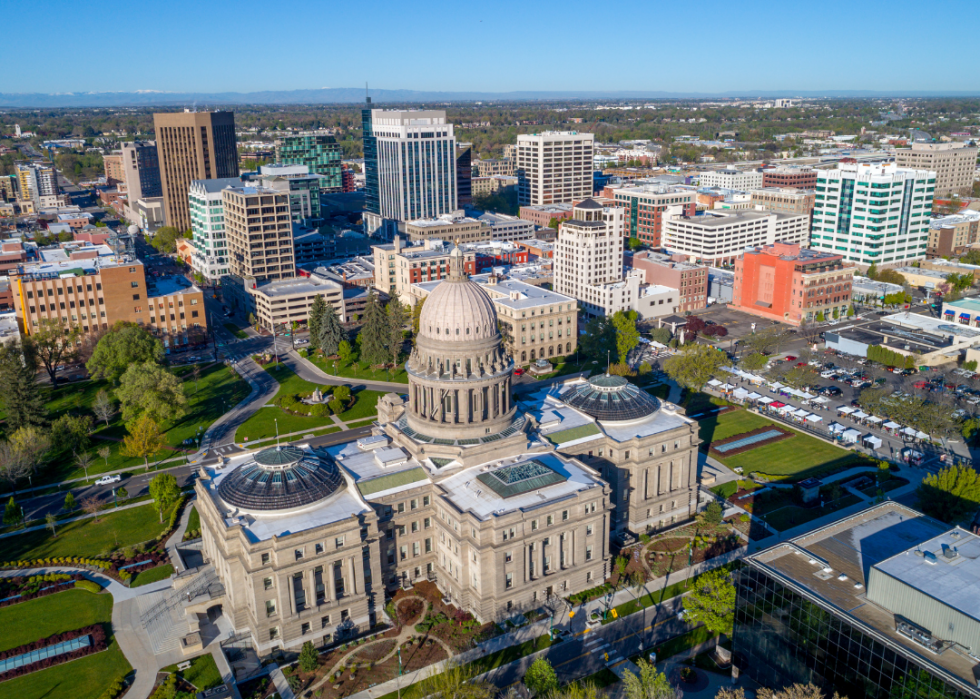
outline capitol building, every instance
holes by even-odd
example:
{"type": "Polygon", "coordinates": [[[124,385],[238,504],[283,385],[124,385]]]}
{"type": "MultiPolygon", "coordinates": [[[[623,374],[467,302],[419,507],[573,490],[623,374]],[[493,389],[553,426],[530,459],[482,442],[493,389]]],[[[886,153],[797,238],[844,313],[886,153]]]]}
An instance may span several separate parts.
{"type": "Polygon", "coordinates": [[[415,345],[406,365],[409,379],[406,395],[388,394],[378,402],[378,418],[369,437],[320,449],[297,443],[239,454],[202,468],[196,486],[204,555],[223,585],[222,612],[261,655],[280,647],[295,649],[308,640],[319,646],[362,633],[382,619],[386,595],[423,580],[432,581],[452,603],[483,621],[500,621],[603,583],[611,571],[610,542],[624,531],[639,534],[691,519],[697,506],[697,426],[680,408],[659,400],[620,377],[603,375],[544,384],[516,396],[512,384],[514,362],[503,346],[493,300],[464,271],[462,252],[456,247],[450,257],[450,275],[427,296],[415,345]]]}

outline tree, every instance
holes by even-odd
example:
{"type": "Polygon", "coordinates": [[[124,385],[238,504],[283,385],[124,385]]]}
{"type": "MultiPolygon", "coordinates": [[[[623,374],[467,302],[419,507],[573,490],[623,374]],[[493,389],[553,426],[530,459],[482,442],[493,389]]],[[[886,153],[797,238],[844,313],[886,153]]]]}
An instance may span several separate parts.
{"type": "Polygon", "coordinates": [[[951,465],[934,474],[929,474],[923,479],[917,491],[921,512],[951,524],[967,520],[977,509],[980,504],[980,481],[977,473],[971,466],[961,465],[951,465]]]}
{"type": "Polygon", "coordinates": [[[413,343],[415,338],[418,335],[420,327],[420,317],[427,297],[422,297],[415,305],[412,310],[412,323],[413,343]]]}
{"type": "Polygon", "coordinates": [[[497,688],[483,680],[477,679],[476,663],[464,664],[450,660],[442,673],[434,673],[422,681],[419,696],[438,697],[442,699],[493,699],[497,694],[497,688]]]}
{"type": "Polygon", "coordinates": [[[643,247],[643,242],[639,239],[634,237],[630,237],[627,242],[629,249],[633,251],[637,250],[643,247]]]}
{"type": "Polygon", "coordinates": [[[52,387],[57,387],[57,372],[59,366],[74,362],[77,356],[78,344],[81,333],[80,328],[76,327],[69,330],[63,329],[60,320],[52,318],[40,318],[39,326],[25,341],[25,345],[29,345],[33,353],[41,362],[49,376],[52,387]]]}
{"type": "Polygon", "coordinates": [[[963,291],[970,289],[973,285],[974,279],[971,273],[960,274],[952,273],[946,276],[945,280],[954,290],[963,291]]]}
{"type": "Polygon", "coordinates": [[[77,454],[89,445],[93,421],[90,415],[73,415],[65,413],[53,422],[51,428],[51,440],[53,448],[57,451],[69,451],[73,454],[77,454]]]}
{"type": "Polygon", "coordinates": [[[99,514],[101,506],[101,500],[94,496],[82,500],[81,505],[81,509],[87,514],[93,516],[96,523],[99,521],[99,514]]]}
{"type": "Polygon", "coordinates": [[[150,242],[153,247],[159,252],[163,254],[173,254],[176,250],[176,240],[181,237],[181,233],[174,227],[170,226],[163,226],[155,232],[150,242]]]}
{"type": "Polygon", "coordinates": [[[12,526],[18,523],[22,520],[22,509],[15,501],[14,497],[12,495],[6,504],[3,517],[3,523],[8,526],[12,526]]]}
{"type": "Polygon", "coordinates": [[[99,340],[91,357],[85,366],[93,378],[102,378],[113,383],[117,382],[131,364],[158,363],[164,359],[164,348],[162,342],[153,336],[143,327],[131,322],[119,321],[99,340]]]}
{"type": "Polygon", "coordinates": [[[105,422],[108,428],[109,421],[115,412],[112,400],[104,389],[100,389],[95,398],[92,405],[93,412],[98,420],[105,422]]]}
{"type": "Polygon", "coordinates": [[[736,591],[731,579],[731,574],[727,567],[723,567],[704,573],[695,579],[694,586],[689,595],[684,597],[683,603],[688,622],[694,625],[703,624],[710,633],[731,635],[733,625],[736,591]]]}
{"type": "Polygon", "coordinates": [[[66,494],[64,502],[63,509],[66,513],[73,511],[76,507],[76,502],[73,493],[70,491],[66,494]]]}
{"type": "Polygon", "coordinates": [[[10,443],[28,469],[28,475],[33,474],[46,461],[52,445],[51,438],[35,426],[28,425],[19,428],[10,435],[10,443]]]}
{"type": "Polygon", "coordinates": [[[329,356],[337,353],[339,346],[345,340],[346,334],[340,323],[337,311],[332,305],[327,305],[323,315],[321,325],[318,336],[319,348],[323,354],[329,356]]]}
{"type": "Polygon", "coordinates": [[[123,446],[121,450],[124,456],[144,459],[145,466],[148,470],[148,457],[159,451],[163,445],[163,437],[157,424],[149,414],[144,413],[128,426],[129,433],[123,440],[123,446]]]}
{"type": "Polygon", "coordinates": [[[897,271],[890,269],[885,269],[878,273],[876,280],[882,282],[900,285],[904,285],[906,281],[905,277],[897,271]]]}
{"type": "Polygon", "coordinates": [[[802,367],[794,367],[787,372],[783,378],[785,382],[797,388],[801,388],[812,385],[816,382],[818,377],[817,373],[813,367],[806,365],[802,367]]]}
{"type": "Polygon", "coordinates": [[[346,405],[350,401],[351,393],[350,388],[346,386],[335,386],[332,393],[334,399],[337,400],[346,405]]]}
{"type": "Polygon", "coordinates": [[[712,501],[707,505],[705,512],[705,520],[708,524],[717,525],[721,523],[723,516],[723,507],[716,501],[712,501]]]}
{"type": "Polygon", "coordinates": [[[249,313],[248,320],[250,326],[254,328],[257,332],[259,327],[258,325],[258,321],[256,317],[253,313],[249,313]]]}
{"type": "Polygon", "coordinates": [[[878,269],[877,265],[874,261],[868,268],[866,272],[866,276],[870,279],[875,280],[878,276],[878,269]]]}
{"type": "Polygon", "coordinates": [[[131,365],[121,377],[119,386],[116,390],[116,395],[119,400],[123,419],[128,424],[145,414],[156,422],[182,417],[185,411],[184,407],[187,403],[182,383],[179,378],[164,368],[151,362],[131,365]]]}
{"type": "Polygon", "coordinates": [[[399,361],[399,357],[403,341],[403,330],[409,319],[405,307],[396,297],[389,301],[386,310],[387,317],[386,321],[388,333],[387,343],[389,352],[392,358],[392,364],[397,365],[399,361]]]}
{"type": "Polygon", "coordinates": [[[692,344],[686,346],[680,353],[668,358],[664,364],[664,368],[668,375],[680,385],[695,391],[701,391],[706,383],[727,363],[726,355],[712,347],[701,344],[692,344]]]}
{"type": "Polygon", "coordinates": [[[386,362],[389,356],[388,346],[389,342],[388,326],[386,316],[373,290],[369,292],[365,309],[363,325],[360,332],[361,348],[361,359],[371,365],[382,364],[386,362]]]}
{"type": "Polygon", "coordinates": [[[75,461],[77,466],[83,468],[86,481],[88,480],[87,470],[94,459],[88,452],[82,452],[77,455],[75,461]]]}
{"type": "Polygon", "coordinates": [[[46,513],[45,518],[46,526],[51,530],[52,538],[56,538],[57,534],[56,530],[57,520],[56,516],[52,513],[46,513]]]}
{"type": "Polygon", "coordinates": [[[672,337],[671,331],[666,327],[661,327],[653,329],[650,334],[652,340],[658,342],[663,345],[667,345],[672,337]]]}
{"type": "Polygon", "coordinates": [[[741,360],[740,363],[741,368],[749,372],[754,372],[763,369],[768,363],[768,358],[762,354],[757,352],[748,355],[741,360]]]}
{"type": "Polygon", "coordinates": [[[581,338],[579,345],[581,352],[588,358],[604,363],[608,361],[613,352],[617,352],[616,328],[608,317],[597,317],[589,320],[585,329],[585,333],[581,338]]]}
{"type": "Polygon", "coordinates": [[[639,344],[640,334],[636,324],[638,313],[634,310],[621,310],[612,315],[612,323],[616,332],[616,345],[619,362],[626,363],[628,354],[639,344]]]}
{"type": "Polygon", "coordinates": [[[47,422],[47,409],[36,380],[37,367],[32,345],[14,342],[0,346],[0,385],[3,389],[0,393],[0,402],[5,412],[7,429],[12,430],[25,426],[44,426],[47,422]]]}
{"type": "Polygon", "coordinates": [[[550,662],[545,657],[538,657],[530,666],[525,673],[523,681],[528,690],[534,695],[541,697],[546,697],[559,688],[557,676],[550,662]]]}
{"type": "Polygon", "coordinates": [[[153,478],[149,484],[149,493],[158,508],[161,524],[163,512],[180,497],[180,489],[174,476],[168,473],[162,473],[153,478]]]}
{"type": "Polygon", "coordinates": [[[125,487],[121,486],[115,490],[117,499],[124,500],[129,496],[128,490],[125,487]]]}
{"type": "Polygon", "coordinates": [[[780,347],[790,340],[792,335],[777,328],[768,328],[759,332],[753,333],[743,338],[741,341],[749,351],[765,354],[778,352],[780,347]]]}
{"type": "Polygon", "coordinates": [[[307,672],[312,672],[316,670],[319,664],[318,660],[319,655],[315,647],[311,641],[305,641],[302,646],[298,663],[300,671],[307,672]]]}
{"type": "Polygon", "coordinates": [[[665,675],[657,670],[655,665],[649,663],[643,659],[639,659],[636,664],[640,672],[639,678],[629,670],[625,671],[623,677],[623,687],[626,699],[673,699],[677,694],[665,675]]]}
{"type": "Polygon", "coordinates": [[[327,304],[322,295],[317,295],[314,299],[310,309],[307,323],[311,348],[315,350],[320,348],[320,334],[323,317],[327,307],[327,304]]]}
{"type": "Polygon", "coordinates": [[[99,457],[103,458],[108,470],[108,459],[111,454],[111,448],[107,445],[106,445],[99,448],[98,453],[99,457]]]}
{"type": "Polygon", "coordinates": [[[347,340],[344,340],[339,343],[337,353],[344,367],[350,363],[353,356],[353,350],[350,344],[347,340]]]}

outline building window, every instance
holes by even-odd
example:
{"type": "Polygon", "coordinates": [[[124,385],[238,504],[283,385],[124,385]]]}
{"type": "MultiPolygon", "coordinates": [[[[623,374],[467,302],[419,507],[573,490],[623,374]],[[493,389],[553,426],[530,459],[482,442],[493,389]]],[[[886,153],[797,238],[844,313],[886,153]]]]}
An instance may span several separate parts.
{"type": "Polygon", "coordinates": [[[511,589],[513,586],[513,573],[506,573],[505,578],[505,589],[511,589]]]}
{"type": "Polygon", "coordinates": [[[345,540],[343,536],[340,536],[335,538],[335,544],[336,548],[341,548],[344,546],[344,542],[345,540]]]}
{"type": "Polygon", "coordinates": [[[265,553],[261,554],[261,563],[264,565],[269,563],[270,561],[270,554],[268,553],[265,553]]]}
{"type": "Polygon", "coordinates": [[[267,617],[273,617],[276,613],[276,605],[275,600],[267,600],[265,604],[266,608],[266,613],[267,617]]]}
{"type": "Polygon", "coordinates": [[[321,629],[326,628],[329,626],[330,622],[330,617],[331,616],[328,615],[321,617],[321,629]]]}
{"type": "Polygon", "coordinates": [[[301,625],[301,635],[305,635],[309,634],[311,630],[311,626],[310,623],[306,622],[301,625]]]}
{"type": "Polygon", "coordinates": [[[586,561],[588,561],[592,560],[593,552],[593,547],[591,546],[587,546],[586,549],[586,561]]]}

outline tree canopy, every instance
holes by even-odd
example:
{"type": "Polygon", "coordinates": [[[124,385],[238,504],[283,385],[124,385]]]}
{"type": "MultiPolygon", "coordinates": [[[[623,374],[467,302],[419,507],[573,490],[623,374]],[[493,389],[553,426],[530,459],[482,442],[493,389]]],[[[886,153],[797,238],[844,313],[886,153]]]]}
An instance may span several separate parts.
{"type": "Polygon", "coordinates": [[[49,376],[53,388],[57,386],[57,377],[58,367],[75,361],[78,353],[78,341],[81,334],[81,328],[75,327],[66,331],[59,320],[54,318],[41,318],[37,329],[33,331],[29,337],[25,339],[25,354],[30,353],[41,362],[49,376]]]}
{"type": "Polygon", "coordinates": [[[728,360],[725,354],[710,346],[701,344],[686,345],[680,353],[670,357],[664,362],[664,368],[668,375],[680,385],[699,392],[711,378],[728,360]]]}
{"type": "Polygon", "coordinates": [[[677,694],[665,675],[657,670],[655,666],[643,659],[639,659],[636,664],[640,672],[639,677],[627,669],[623,675],[623,685],[626,699],[671,699],[677,694]]]}
{"type": "Polygon", "coordinates": [[[608,317],[596,317],[587,322],[584,335],[580,338],[579,347],[582,353],[587,357],[605,364],[608,358],[618,351],[616,333],[616,327],[608,317]]]}
{"type": "Polygon", "coordinates": [[[116,391],[124,422],[131,423],[141,416],[146,415],[157,423],[181,417],[187,402],[182,383],[176,376],[164,368],[151,362],[147,362],[140,364],[131,364],[120,379],[120,384],[116,391]]]}
{"type": "Polygon", "coordinates": [[[324,355],[332,355],[337,353],[340,345],[346,339],[346,333],[340,323],[337,311],[333,306],[328,304],[325,309],[321,319],[321,324],[318,337],[318,347],[324,355]]]}
{"type": "Polygon", "coordinates": [[[149,484],[149,493],[157,508],[160,516],[160,521],[163,521],[163,512],[180,497],[180,489],[175,477],[171,474],[167,473],[163,473],[154,477],[149,484]]]}
{"type": "Polygon", "coordinates": [[[359,336],[361,359],[371,365],[383,364],[387,362],[390,356],[388,351],[389,337],[387,317],[373,289],[369,294],[366,303],[362,329],[359,336]]]}
{"type": "Polygon", "coordinates": [[[131,364],[160,363],[164,357],[164,348],[162,342],[153,336],[144,328],[136,323],[119,321],[99,340],[86,366],[93,378],[103,378],[114,383],[122,376],[131,364]]]}
{"type": "Polygon", "coordinates": [[[969,465],[951,465],[934,474],[927,475],[922,481],[917,491],[921,512],[947,523],[956,523],[969,519],[980,505],[980,475],[969,465]]]}
{"type": "Polygon", "coordinates": [[[634,310],[621,310],[612,315],[612,324],[616,332],[616,345],[618,358],[620,363],[626,363],[628,355],[639,343],[640,335],[637,325],[638,313],[634,310]]]}
{"type": "Polygon", "coordinates": [[[736,592],[731,576],[730,570],[725,566],[702,574],[696,578],[691,593],[684,597],[683,603],[687,619],[693,625],[703,624],[711,633],[730,635],[733,627],[736,592]]]}
{"type": "Polygon", "coordinates": [[[150,242],[153,247],[159,252],[163,254],[173,254],[176,250],[176,241],[183,236],[175,227],[169,226],[163,226],[155,232],[150,242]]]}
{"type": "Polygon", "coordinates": [[[29,346],[23,346],[17,341],[0,346],[0,405],[4,409],[6,424],[8,431],[29,425],[40,426],[47,423],[47,409],[36,380],[36,364],[29,346]]]}
{"type": "Polygon", "coordinates": [[[310,344],[313,349],[319,349],[320,331],[327,306],[326,302],[323,296],[318,294],[314,299],[310,307],[307,324],[309,335],[310,344]]]}
{"type": "Polygon", "coordinates": [[[546,697],[557,689],[559,685],[556,673],[551,664],[546,658],[540,657],[533,661],[525,673],[523,681],[528,690],[537,697],[546,697]]]}

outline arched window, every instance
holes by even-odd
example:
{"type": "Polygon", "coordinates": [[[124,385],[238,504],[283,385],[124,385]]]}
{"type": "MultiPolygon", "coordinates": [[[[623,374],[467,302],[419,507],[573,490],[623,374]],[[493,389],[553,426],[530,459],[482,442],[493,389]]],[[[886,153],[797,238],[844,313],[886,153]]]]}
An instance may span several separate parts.
{"type": "Polygon", "coordinates": [[[548,357],[554,356],[554,348],[553,346],[549,346],[548,351],[548,357]]]}
{"type": "Polygon", "coordinates": [[[526,361],[526,351],[522,351],[521,356],[521,361],[522,363],[526,361]]]}
{"type": "Polygon", "coordinates": [[[566,352],[571,352],[571,347],[570,342],[566,344],[566,352]]]}
{"type": "Polygon", "coordinates": [[[533,362],[536,358],[536,350],[532,349],[531,351],[531,355],[530,357],[533,362]]]}

